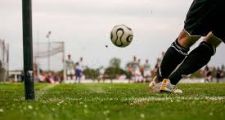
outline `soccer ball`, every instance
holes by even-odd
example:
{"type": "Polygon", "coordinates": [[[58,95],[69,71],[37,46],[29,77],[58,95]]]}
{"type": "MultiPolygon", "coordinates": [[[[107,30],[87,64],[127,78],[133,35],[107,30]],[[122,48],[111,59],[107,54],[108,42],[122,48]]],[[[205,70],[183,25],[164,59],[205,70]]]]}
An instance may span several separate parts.
{"type": "Polygon", "coordinates": [[[133,39],[133,34],[132,29],[128,27],[125,25],[118,25],[114,26],[111,32],[111,40],[114,45],[118,47],[125,47],[129,45],[132,41],[133,39]]]}

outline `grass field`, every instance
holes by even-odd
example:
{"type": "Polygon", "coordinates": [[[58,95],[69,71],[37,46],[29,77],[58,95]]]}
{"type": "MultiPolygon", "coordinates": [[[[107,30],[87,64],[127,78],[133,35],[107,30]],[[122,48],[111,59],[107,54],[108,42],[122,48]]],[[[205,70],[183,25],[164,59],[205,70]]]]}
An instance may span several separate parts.
{"type": "Polygon", "coordinates": [[[35,84],[36,96],[36,101],[24,101],[24,95],[23,84],[0,84],[0,120],[145,120],[196,120],[194,119],[202,120],[225,120],[225,84],[182,84],[178,86],[184,90],[184,94],[180,95],[156,94],[149,92],[146,84],[63,84],[59,85],[41,84],[35,84]]]}

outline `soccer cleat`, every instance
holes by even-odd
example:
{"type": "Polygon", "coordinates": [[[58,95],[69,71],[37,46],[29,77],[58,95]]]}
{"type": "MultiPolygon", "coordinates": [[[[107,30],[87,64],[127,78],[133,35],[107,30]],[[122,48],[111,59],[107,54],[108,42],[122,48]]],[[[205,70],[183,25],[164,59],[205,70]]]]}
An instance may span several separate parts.
{"type": "Polygon", "coordinates": [[[179,94],[183,93],[182,90],[176,88],[176,86],[171,84],[169,79],[164,79],[161,84],[160,88],[160,92],[164,93],[162,92],[168,93],[172,93],[179,94]]]}

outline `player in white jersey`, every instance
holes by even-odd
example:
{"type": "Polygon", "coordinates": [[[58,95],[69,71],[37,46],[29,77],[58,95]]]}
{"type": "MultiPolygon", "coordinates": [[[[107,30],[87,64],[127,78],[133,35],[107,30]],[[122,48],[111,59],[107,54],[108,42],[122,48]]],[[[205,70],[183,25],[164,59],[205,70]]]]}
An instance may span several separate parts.
{"type": "Polygon", "coordinates": [[[65,61],[66,75],[67,80],[72,80],[74,77],[75,72],[74,69],[74,63],[72,59],[71,60],[71,55],[66,56],[69,58],[65,61]]]}

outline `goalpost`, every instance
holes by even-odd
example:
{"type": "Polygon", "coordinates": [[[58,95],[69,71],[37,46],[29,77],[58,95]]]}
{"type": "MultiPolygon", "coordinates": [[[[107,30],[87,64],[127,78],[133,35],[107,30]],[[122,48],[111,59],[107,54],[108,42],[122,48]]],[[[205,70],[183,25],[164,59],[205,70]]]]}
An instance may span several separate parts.
{"type": "Polygon", "coordinates": [[[31,0],[22,0],[22,10],[23,28],[23,48],[24,68],[23,75],[25,90],[25,99],[28,100],[34,100],[35,98],[34,86],[33,71],[33,48],[32,28],[32,5],[31,0]]]}

